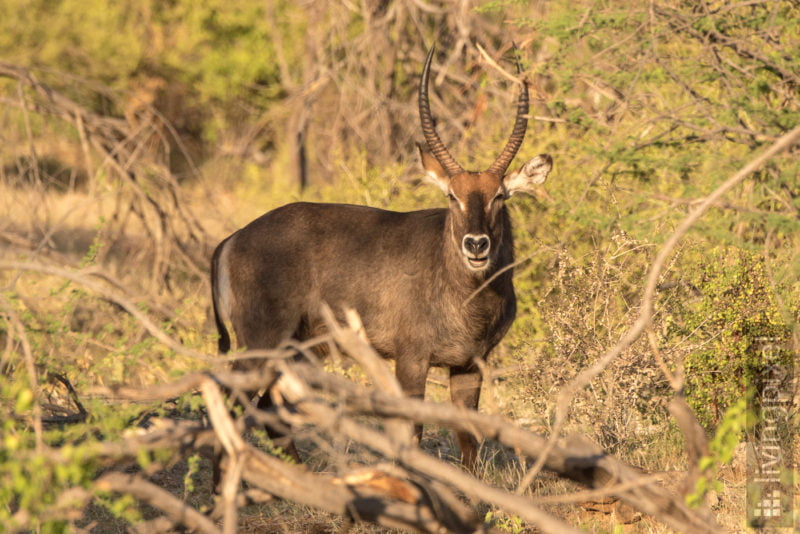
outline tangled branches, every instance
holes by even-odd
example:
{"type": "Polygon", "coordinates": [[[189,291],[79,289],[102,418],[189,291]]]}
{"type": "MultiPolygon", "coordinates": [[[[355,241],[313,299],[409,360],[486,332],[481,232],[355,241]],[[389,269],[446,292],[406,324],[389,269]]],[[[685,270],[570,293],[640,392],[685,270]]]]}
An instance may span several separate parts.
{"type": "Polygon", "coordinates": [[[32,113],[56,118],[73,127],[81,142],[91,197],[96,199],[98,183],[102,176],[110,175],[116,178],[119,187],[114,187],[116,203],[106,230],[109,247],[125,233],[129,213],[134,214],[143,228],[145,246],[138,251],[139,257],[149,257],[149,289],[169,287],[169,270],[176,268],[202,278],[206,269],[204,259],[208,253],[208,238],[202,226],[182,200],[183,194],[172,172],[157,156],[170,146],[168,136],[172,135],[169,125],[153,113],[144,115],[145,119],[130,121],[98,114],[84,107],[43,83],[28,69],[0,61],[0,77],[15,80],[19,87],[18,100],[5,102],[16,106],[26,115],[32,113]],[[101,155],[100,165],[94,164],[94,153],[101,155]]]}

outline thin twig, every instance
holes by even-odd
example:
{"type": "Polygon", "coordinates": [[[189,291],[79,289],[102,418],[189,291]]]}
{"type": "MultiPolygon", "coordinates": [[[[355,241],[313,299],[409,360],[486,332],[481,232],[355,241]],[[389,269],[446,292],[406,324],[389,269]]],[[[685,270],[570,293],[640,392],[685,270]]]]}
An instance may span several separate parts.
{"type": "Polygon", "coordinates": [[[24,357],[25,365],[31,390],[33,406],[33,424],[35,436],[36,449],[37,453],[41,454],[43,447],[43,436],[42,415],[40,393],[35,362],[30,343],[27,336],[24,325],[14,310],[10,301],[0,293],[0,302],[8,319],[11,329],[9,333],[9,338],[15,334],[21,345],[24,357]]]}
{"type": "Polygon", "coordinates": [[[475,43],[476,48],[477,48],[481,55],[488,64],[496,70],[504,77],[512,82],[516,85],[522,85],[524,82],[520,78],[509,72],[499,65],[486,51],[479,43],[475,43]]]}
{"type": "Polygon", "coordinates": [[[466,307],[472,299],[476,297],[481,291],[487,287],[498,277],[507,271],[516,267],[534,258],[538,253],[538,251],[531,254],[503,267],[495,272],[467,297],[462,305],[462,306],[466,307]]]}
{"type": "Polygon", "coordinates": [[[132,316],[154,337],[164,345],[177,353],[203,361],[212,361],[217,360],[204,354],[188,348],[170,336],[160,328],[144,313],[138,307],[132,300],[96,282],[79,271],[73,271],[54,266],[41,263],[7,260],[0,260],[0,270],[14,270],[29,271],[61,277],[75,282],[119,305],[132,316]]]}

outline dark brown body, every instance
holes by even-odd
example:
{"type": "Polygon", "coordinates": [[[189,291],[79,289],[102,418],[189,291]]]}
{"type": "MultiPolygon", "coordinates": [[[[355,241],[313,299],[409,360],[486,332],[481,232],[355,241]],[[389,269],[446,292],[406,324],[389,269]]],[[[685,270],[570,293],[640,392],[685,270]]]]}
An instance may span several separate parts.
{"type": "MultiPolygon", "coordinates": [[[[447,194],[450,207],[401,213],[361,206],[333,204],[295,203],[271,211],[231,235],[216,248],[212,263],[213,300],[221,353],[230,349],[231,342],[226,323],[232,324],[239,348],[270,349],[291,338],[304,340],[322,332],[321,307],[326,303],[337,315],[349,308],[359,313],[369,341],[382,356],[396,360],[397,379],[407,395],[423,398],[428,370],[433,365],[449,369],[452,401],[473,410],[478,406],[482,378],[476,361],[484,360],[509,329],[517,310],[512,280],[513,250],[511,222],[504,202],[516,192],[527,192],[545,180],[553,163],[548,155],[537,156],[512,173],[505,174],[525,135],[529,96],[523,83],[514,130],[503,152],[485,172],[465,172],[446,150],[435,131],[428,104],[427,87],[432,49],[423,71],[419,97],[422,128],[429,150],[419,147],[425,176],[447,194]]],[[[463,464],[472,467],[476,459],[477,443],[469,433],[457,433],[463,464]]]]}
{"type": "MultiPolygon", "coordinates": [[[[295,203],[271,211],[233,234],[219,246],[214,256],[216,273],[227,273],[227,285],[215,279],[215,300],[237,301],[220,315],[230,317],[240,345],[250,348],[270,348],[291,337],[301,340],[322,332],[321,305],[326,302],[335,312],[354,307],[362,318],[370,342],[383,356],[396,358],[401,369],[411,365],[427,369],[428,365],[453,367],[467,365],[473,357],[483,357],[500,341],[514,318],[515,308],[511,269],[506,271],[468,301],[490,272],[477,276],[463,265],[459,251],[447,246],[448,209],[433,209],[402,213],[361,206],[305,203],[295,203]]],[[[510,225],[506,216],[504,252],[492,272],[513,262],[510,225]]]]}

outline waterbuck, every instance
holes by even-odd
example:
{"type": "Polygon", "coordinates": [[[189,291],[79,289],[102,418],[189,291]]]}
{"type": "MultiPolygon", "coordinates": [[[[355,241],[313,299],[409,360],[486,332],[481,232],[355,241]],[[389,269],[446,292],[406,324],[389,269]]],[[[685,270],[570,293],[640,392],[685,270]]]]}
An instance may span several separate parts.
{"type": "MultiPolygon", "coordinates": [[[[451,397],[454,404],[474,409],[478,406],[482,378],[475,360],[484,360],[508,331],[517,311],[512,279],[513,249],[511,221],[504,202],[515,193],[528,191],[545,181],[553,163],[549,155],[538,155],[513,172],[505,173],[525,137],[529,104],[527,85],[522,84],[513,131],[502,153],[484,172],[465,171],[450,154],[435,130],[428,99],[428,81],[433,51],[431,47],[423,69],[419,89],[419,112],[427,149],[420,145],[421,160],[428,179],[445,191],[450,206],[403,213],[363,206],[304,202],[285,205],[263,215],[228,237],[215,250],[212,262],[213,305],[219,336],[219,350],[224,353],[230,349],[230,338],[224,323],[231,323],[239,346],[248,349],[271,349],[290,338],[307,339],[325,329],[320,310],[325,302],[337,313],[348,307],[358,311],[369,341],[381,355],[396,361],[396,376],[406,395],[422,399],[430,366],[449,368],[451,397]]],[[[460,431],[457,436],[464,466],[474,467],[478,444],[471,434],[460,431]]],[[[415,427],[415,436],[421,438],[422,427],[415,427]]]]}

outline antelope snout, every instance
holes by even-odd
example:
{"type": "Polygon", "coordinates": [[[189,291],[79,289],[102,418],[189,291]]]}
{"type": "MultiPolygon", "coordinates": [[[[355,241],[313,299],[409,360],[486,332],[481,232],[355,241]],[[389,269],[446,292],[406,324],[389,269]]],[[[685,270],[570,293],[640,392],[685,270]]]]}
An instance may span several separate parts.
{"type": "Polygon", "coordinates": [[[462,251],[470,268],[477,270],[481,270],[488,265],[490,248],[491,242],[489,236],[484,234],[477,235],[473,234],[466,234],[462,240],[462,251]]]}
{"type": "Polygon", "coordinates": [[[462,244],[464,250],[467,255],[478,257],[482,257],[487,254],[490,246],[490,239],[486,234],[480,235],[467,234],[463,239],[462,244]]]}

